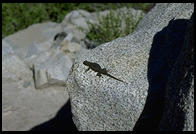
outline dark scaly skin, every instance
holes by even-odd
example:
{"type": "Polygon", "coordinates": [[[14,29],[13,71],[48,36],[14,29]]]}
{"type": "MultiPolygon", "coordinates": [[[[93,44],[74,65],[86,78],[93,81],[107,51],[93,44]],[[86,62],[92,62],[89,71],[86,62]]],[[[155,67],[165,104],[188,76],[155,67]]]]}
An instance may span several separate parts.
{"type": "Polygon", "coordinates": [[[86,72],[90,69],[91,69],[96,72],[97,72],[97,76],[101,77],[102,75],[102,74],[110,77],[119,81],[126,83],[127,82],[121,81],[123,80],[118,79],[115,77],[107,73],[109,72],[104,68],[102,69],[100,65],[96,63],[87,61],[84,61],[83,64],[89,67],[85,72],[86,72]]]}

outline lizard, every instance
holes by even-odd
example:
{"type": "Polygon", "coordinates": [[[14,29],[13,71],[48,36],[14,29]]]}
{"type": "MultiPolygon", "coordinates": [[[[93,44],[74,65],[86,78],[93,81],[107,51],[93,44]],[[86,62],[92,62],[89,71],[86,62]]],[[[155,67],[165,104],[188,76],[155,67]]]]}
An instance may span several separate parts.
{"type": "Polygon", "coordinates": [[[86,72],[90,69],[94,71],[95,72],[97,72],[97,76],[102,77],[100,76],[105,75],[119,81],[123,82],[127,84],[127,82],[125,82],[107,73],[109,72],[105,69],[107,68],[103,68],[103,70],[100,65],[96,63],[87,61],[86,60],[82,63],[85,65],[89,67],[88,68],[85,72],[86,72]]]}

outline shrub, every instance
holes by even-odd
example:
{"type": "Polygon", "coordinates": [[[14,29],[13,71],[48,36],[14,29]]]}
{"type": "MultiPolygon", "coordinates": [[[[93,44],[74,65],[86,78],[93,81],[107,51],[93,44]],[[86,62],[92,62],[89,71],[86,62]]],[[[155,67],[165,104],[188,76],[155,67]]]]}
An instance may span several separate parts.
{"type": "Polygon", "coordinates": [[[99,11],[109,9],[115,9],[126,6],[127,7],[132,7],[139,8],[143,10],[144,10],[150,6],[152,4],[146,3],[97,3],[3,3],[2,6],[2,38],[11,34],[17,31],[28,27],[28,26],[33,24],[42,22],[47,21],[61,22],[67,13],[73,10],[82,9],[86,10],[90,12],[99,11]]]}
{"type": "Polygon", "coordinates": [[[88,23],[90,27],[90,32],[87,33],[87,39],[93,42],[97,45],[116,39],[116,38],[125,36],[133,32],[136,27],[138,23],[142,18],[141,16],[138,20],[135,20],[134,16],[130,13],[128,14],[125,12],[119,12],[115,13],[114,11],[110,10],[110,11],[106,16],[98,17],[98,20],[99,24],[91,24],[89,21],[88,23]],[[124,27],[122,27],[122,24],[124,24],[124,27]]]}

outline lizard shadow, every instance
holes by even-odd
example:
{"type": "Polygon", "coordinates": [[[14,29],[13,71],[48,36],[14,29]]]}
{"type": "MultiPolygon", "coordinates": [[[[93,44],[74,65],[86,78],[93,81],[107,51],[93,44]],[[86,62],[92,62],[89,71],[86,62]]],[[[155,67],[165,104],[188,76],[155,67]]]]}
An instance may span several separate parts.
{"type": "Polygon", "coordinates": [[[148,94],[143,111],[136,123],[133,129],[135,131],[156,130],[158,130],[159,122],[161,118],[163,112],[164,104],[164,100],[167,82],[172,68],[179,54],[184,41],[186,26],[191,22],[187,19],[178,19],[176,20],[172,19],[166,27],[165,27],[154,36],[152,45],[149,56],[148,63],[148,69],[147,76],[149,84],[148,90],[148,94]]]}
{"type": "Polygon", "coordinates": [[[77,131],[77,129],[72,119],[71,107],[70,100],[71,99],[69,99],[64,106],[63,105],[57,113],[56,116],[48,121],[45,122],[34,127],[29,130],[30,131],[77,131]]]}

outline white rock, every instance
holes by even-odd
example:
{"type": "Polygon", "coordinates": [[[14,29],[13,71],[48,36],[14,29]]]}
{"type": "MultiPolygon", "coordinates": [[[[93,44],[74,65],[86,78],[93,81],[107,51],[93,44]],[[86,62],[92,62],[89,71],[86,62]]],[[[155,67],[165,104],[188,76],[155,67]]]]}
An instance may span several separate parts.
{"type": "Polygon", "coordinates": [[[65,18],[62,23],[63,26],[67,25],[69,23],[79,27],[81,27],[87,30],[89,29],[88,26],[87,22],[86,22],[88,17],[88,20],[91,16],[92,15],[88,12],[84,10],[75,10],[71,12],[65,16],[65,18]]]}
{"type": "Polygon", "coordinates": [[[3,57],[8,54],[13,54],[14,53],[13,49],[10,44],[9,44],[4,40],[2,40],[2,55],[3,57]]]}
{"type": "Polygon", "coordinates": [[[55,50],[53,49],[45,54],[45,56],[43,53],[43,60],[41,56],[36,62],[35,60],[34,66],[35,84],[37,89],[47,87],[47,86],[55,84],[56,85],[65,85],[66,80],[72,65],[72,63],[71,59],[62,52],[57,50],[55,50]]]}
{"type": "Polygon", "coordinates": [[[65,40],[61,43],[62,47],[61,49],[65,52],[74,53],[75,53],[81,49],[81,48],[80,44],[74,42],[70,42],[66,40],[65,40]]]}
{"type": "Polygon", "coordinates": [[[35,24],[31,26],[26,29],[20,31],[16,33],[4,38],[5,41],[11,45],[14,51],[22,60],[27,56],[29,56],[28,53],[29,52],[28,49],[33,43],[38,44],[40,44],[49,40],[55,36],[56,34],[57,33],[61,31],[61,25],[59,25],[56,23],[50,22],[46,22],[48,23],[35,24]]]}
{"type": "Polygon", "coordinates": [[[78,42],[82,39],[83,39],[87,36],[86,35],[85,33],[87,32],[79,30],[77,27],[72,24],[69,24],[64,27],[63,28],[64,32],[71,34],[72,34],[72,38],[71,41],[78,42]]]}
{"type": "Polygon", "coordinates": [[[17,56],[13,54],[9,54],[9,55],[4,56],[2,60],[2,78],[11,79],[16,81],[21,80],[32,80],[33,76],[32,77],[32,72],[24,62],[17,56]]]}
{"type": "Polygon", "coordinates": [[[16,82],[11,81],[3,78],[2,85],[2,130],[5,131],[28,131],[33,127],[43,123],[53,118],[62,107],[67,101],[69,97],[64,87],[59,87],[55,86],[48,88],[44,90],[36,90],[32,81],[16,82]],[[27,83],[29,84],[24,84],[27,83]]]}

